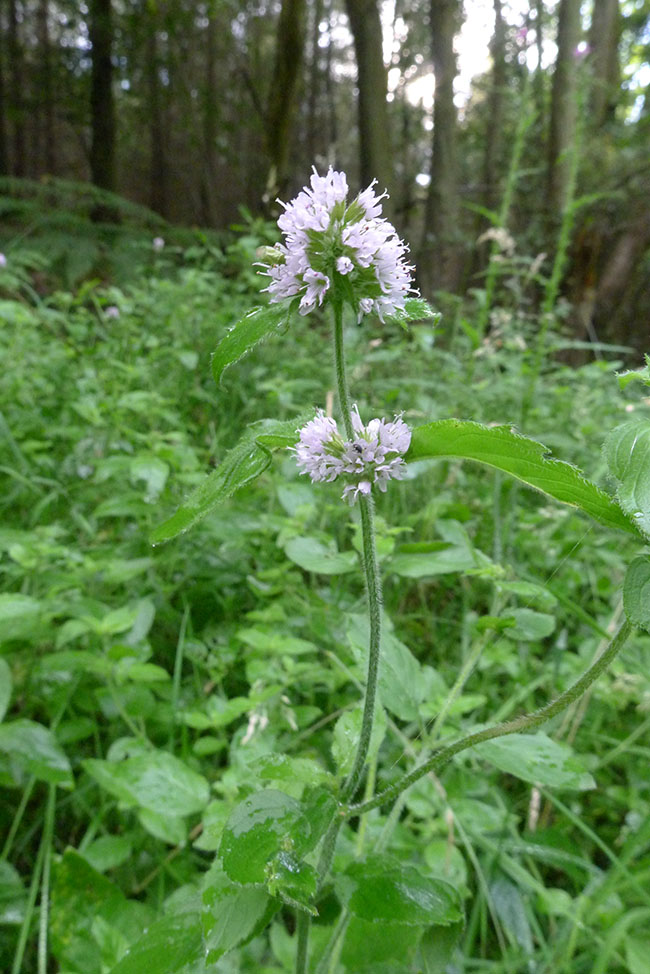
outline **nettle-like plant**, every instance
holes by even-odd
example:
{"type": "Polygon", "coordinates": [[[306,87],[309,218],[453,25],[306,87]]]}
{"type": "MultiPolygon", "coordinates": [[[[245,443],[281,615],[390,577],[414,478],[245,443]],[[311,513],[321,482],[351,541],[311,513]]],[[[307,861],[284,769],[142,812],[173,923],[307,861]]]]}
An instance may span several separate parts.
{"type": "MultiPolygon", "coordinates": [[[[381,839],[373,852],[360,855],[340,873],[331,875],[337,840],[344,826],[352,827],[374,808],[399,808],[404,791],[429,773],[439,773],[461,751],[507,735],[518,735],[519,748],[487,751],[485,756],[508,771],[516,754],[520,763],[535,758],[532,780],[545,784],[544,764],[554,771],[573,760],[568,749],[544,736],[537,740],[526,734],[558,714],[583,695],[618,654],[636,627],[650,628],[650,558],[642,552],[628,568],[623,591],[625,619],[602,653],[565,692],[542,708],[422,750],[420,764],[375,795],[371,776],[360,794],[372,747],[382,650],[382,587],[376,548],[373,494],[390,488],[390,479],[401,478],[410,461],[439,458],[476,461],[578,509],[602,524],[634,536],[642,546],[650,536],[650,422],[646,419],[625,424],[608,435],[604,454],[618,486],[618,500],[612,498],[571,465],[549,456],[545,447],[507,426],[487,427],[476,422],[444,419],[410,429],[401,417],[365,420],[352,402],[347,380],[343,322],[346,309],[360,323],[366,314],[402,324],[434,315],[428,304],[414,295],[407,249],[389,222],[381,217],[381,199],[371,186],[350,202],[345,174],[330,170],[323,178],[314,171],[310,184],[285,209],[278,222],[286,241],[264,251],[262,270],[269,278],[270,305],[254,309],[239,321],[221,341],[211,361],[215,379],[268,335],[286,328],[295,316],[307,316],[317,308],[331,308],[339,423],[322,410],[287,421],[264,420],[254,423],[208,478],[152,536],[156,545],[186,531],[268,467],[275,451],[291,449],[300,470],[315,482],[341,482],[343,500],[358,508],[361,531],[361,565],[367,593],[368,633],[365,686],[360,722],[348,719],[343,733],[353,739],[353,756],[330,786],[306,783],[300,799],[270,787],[245,795],[226,821],[215,861],[204,879],[202,924],[188,941],[187,923],[164,921],[164,942],[171,945],[175,936],[209,964],[262,931],[282,907],[296,910],[296,973],[332,971],[351,920],[383,926],[410,948],[438,943],[436,958],[449,957],[464,922],[460,896],[455,886],[388,855],[381,839]],[[310,945],[310,925],[319,908],[325,883],[339,901],[335,921],[310,945]]],[[[147,958],[147,936],[129,953],[128,971],[147,958]]],[[[446,706],[459,694],[477,658],[464,664],[446,706]]],[[[622,378],[650,382],[649,368],[622,378]]],[[[374,946],[369,935],[367,947],[370,963],[374,946]]]]}

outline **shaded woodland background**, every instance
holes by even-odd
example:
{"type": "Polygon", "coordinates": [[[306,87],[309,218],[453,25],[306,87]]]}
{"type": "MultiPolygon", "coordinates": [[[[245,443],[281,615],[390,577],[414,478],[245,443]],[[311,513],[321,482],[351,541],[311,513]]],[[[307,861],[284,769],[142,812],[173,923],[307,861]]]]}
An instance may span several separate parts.
{"type": "MultiPolygon", "coordinates": [[[[0,172],[5,226],[11,226],[13,200],[45,193],[54,201],[71,188],[60,180],[91,184],[144,205],[171,223],[225,229],[243,216],[273,216],[277,197],[288,198],[305,182],[312,165],[345,168],[354,190],[375,179],[391,193],[389,216],[411,244],[423,292],[462,295],[483,288],[485,266],[497,246],[509,260],[525,257],[540,274],[548,273],[562,233],[571,240],[561,278],[568,325],[576,338],[626,343],[647,350],[649,332],[650,220],[650,0],[537,0],[528,4],[493,0],[493,30],[482,39],[490,53],[489,70],[474,77],[469,99],[454,94],[459,62],[453,45],[465,19],[476,15],[476,0],[210,0],[199,4],[189,0],[0,0],[0,172]],[[513,256],[510,243],[477,243],[490,226],[506,227],[517,246],[513,256]],[[435,97],[432,109],[417,99],[417,83],[434,73],[435,97]]],[[[87,215],[108,222],[118,217],[106,195],[87,215]]]]}

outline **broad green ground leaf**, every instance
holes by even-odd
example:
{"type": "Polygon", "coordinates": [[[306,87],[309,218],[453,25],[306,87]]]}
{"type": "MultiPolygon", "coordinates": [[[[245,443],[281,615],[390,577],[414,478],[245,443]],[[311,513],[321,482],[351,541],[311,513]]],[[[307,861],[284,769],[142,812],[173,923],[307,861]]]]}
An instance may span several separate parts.
{"type": "Polygon", "coordinates": [[[297,440],[296,429],[301,425],[303,416],[287,421],[262,420],[249,427],[236,446],[228,452],[222,462],[186,499],[173,515],[152,531],[150,538],[152,544],[159,544],[187,531],[239,489],[258,477],[271,463],[271,450],[290,445],[297,440]]]}
{"type": "Polygon", "coordinates": [[[280,897],[283,901],[313,916],[317,916],[318,912],[311,902],[316,892],[318,879],[316,871],[313,866],[301,860],[292,853],[281,850],[278,854],[269,864],[267,871],[267,888],[272,895],[280,897]]]}
{"type": "Polygon", "coordinates": [[[582,790],[595,788],[594,780],[568,746],[553,740],[543,733],[536,734],[514,734],[478,744],[474,749],[477,754],[503,771],[530,783],[557,789],[582,790]]]}
{"type": "Polygon", "coordinates": [[[292,308],[283,303],[254,308],[241,318],[226,334],[217,347],[211,358],[212,373],[216,383],[219,384],[225,369],[230,365],[236,362],[272,332],[288,325],[291,317],[292,308]]]}
{"type": "Polygon", "coordinates": [[[203,954],[203,942],[200,918],[193,914],[183,913],[177,916],[165,916],[154,922],[138,940],[129,948],[124,956],[111,970],[109,974],[170,974],[178,974],[183,968],[200,960],[203,954]]]}
{"type": "Polygon", "coordinates": [[[504,611],[505,621],[513,620],[514,624],[503,629],[505,636],[514,640],[529,641],[538,641],[550,635],[555,629],[556,621],[554,616],[527,608],[517,608],[504,611]]]}
{"type": "Polygon", "coordinates": [[[374,923],[390,922],[413,926],[447,925],[463,919],[459,894],[452,885],[438,878],[425,877],[414,867],[382,855],[373,855],[351,864],[346,871],[335,878],[335,890],[353,915],[374,923]]]}
{"type": "Polygon", "coordinates": [[[67,849],[61,859],[53,864],[53,877],[50,931],[52,950],[62,971],[78,971],[87,974],[103,974],[98,946],[91,932],[93,922],[99,916],[109,925],[116,928],[129,944],[137,940],[152,918],[152,911],[145,904],[126,898],[118,886],[95,870],[76,850],[67,849]]]}
{"type": "Polygon", "coordinates": [[[650,538],[650,423],[647,419],[623,424],[612,431],[605,440],[604,453],[611,473],[618,481],[617,495],[622,508],[646,536],[650,538]]]}
{"type": "Polygon", "coordinates": [[[206,955],[205,959],[209,964],[213,963],[230,950],[246,942],[255,935],[261,924],[270,921],[270,913],[278,907],[265,890],[257,887],[241,886],[230,881],[217,861],[205,875],[202,898],[203,903],[202,924],[206,955]]]}
{"type": "Polygon", "coordinates": [[[155,812],[148,808],[141,808],[138,813],[139,822],[148,833],[161,841],[173,846],[179,846],[184,844],[187,838],[187,827],[185,821],[182,817],[167,813],[155,812]]]}
{"type": "Polygon", "coordinates": [[[631,563],[627,570],[624,582],[623,591],[624,608],[627,618],[633,625],[638,626],[650,632],[650,558],[646,556],[640,556],[631,563]]]}
{"type": "Polygon", "coordinates": [[[81,853],[94,869],[101,873],[114,868],[120,865],[129,859],[133,851],[132,841],[124,836],[114,835],[106,835],[96,839],[83,849],[81,853]]]}
{"type": "Polygon", "coordinates": [[[267,866],[281,850],[289,848],[298,855],[302,852],[310,833],[310,826],[296,800],[277,790],[269,789],[250,795],[234,809],[226,823],[219,850],[224,869],[229,878],[238,883],[265,883],[267,876],[267,866]]]}
{"type": "Polygon", "coordinates": [[[25,719],[19,719],[0,726],[0,750],[12,757],[39,780],[48,782],[67,789],[75,787],[69,760],[50,730],[41,724],[25,719]]]}
{"type": "Polygon", "coordinates": [[[406,455],[406,461],[438,457],[473,460],[500,470],[562,502],[579,508],[605,525],[638,534],[636,526],[619,507],[614,500],[597,486],[584,478],[580,471],[568,463],[549,457],[547,448],[542,444],[519,434],[509,427],[487,427],[477,423],[452,419],[435,422],[413,429],[410,449],[406,455]]]}
{"type": "Polygon", "coordinates": [[[30,596],[17,593],[1,593],[0,598],[0,644],[15,639],[27,638],[38,626],[43,605],[36,599],[30,596]]]}
{"type": "MultiPolygon", "coordinates": [[[[396,638],[386,623],[382,626],[381,651],[378,685],[381,703],[391,713],[403,720],[412,720],[417,719],[420,703],[422,702],[424,689],[420,664],[407,647],[396,638]]],[[[347,630],[347,637],[355,659],[362,667],[364,678],[367,665],[369,638],[368,619],[364,616],[354,614],[350,618],[347,630]]]]}
{"type": "Polygon", "coordinates": [[[290,560],[305,570],[319,574],[334,575],[347,573],[356,570],[358,563],[357,555],[354,551],[338,552],[334,546],[327,546],[315,538],[309,537],[296,537],[290,539],[284,546],[285,553],[290,560]]]}
{"type": "Polygon", "coordinates": [[[469,571],[477,567],[477,559],[471,547],[461,547],[452,545],[445,542],[433,542],[429,543],[403,545],[397,551],[386,563],[386,570],[401,577],[416,578],[430,577],[442,574],[469,571]]]}
{"type": "Polygon", "coordinates": [[[8,708],[10,702],[12,690],[12,674],[9,665],[5,659],[0,656],[0,722],[3,720],[8,708]]]}
{"type": "Polygon", "coordinates": [[[412,965],[422,928],[397,923],[365,921],[353,915],[348,926],[341,954],[344,970],[350,974],[411,974],[414,969],[412,965]]]}
{"type": "Polygon", "coordinates": [[[150,751],[152,752],[116,762],[97,759],[89,759],[83,762],[84,769],[107,791],[120,801],[128,805],[141,807],[160,815],[183,816],[201,811],[208,803],[210,794],[207,780],[179,759],[164,751],[150,751]]]}

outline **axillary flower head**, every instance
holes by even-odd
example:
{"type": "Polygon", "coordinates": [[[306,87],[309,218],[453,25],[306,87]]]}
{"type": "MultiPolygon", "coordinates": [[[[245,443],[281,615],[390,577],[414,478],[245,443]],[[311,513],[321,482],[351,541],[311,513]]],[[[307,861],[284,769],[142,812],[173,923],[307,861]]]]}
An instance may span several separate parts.
{"type": "Polygon", "coordinates": [[[354,307],[359,317],[370,312],[376,313],[381,320],[403,308],[408,295],[416,293],[412,287],[412,267],[406,260],[408,248],[388,221],[381,217],[381,202],[387,194],[377,195],[372,184],[348,204],[348,187],[345,173],[335,171],[330,167],[326,175],[321,177],[314,168],[310,182],[291,203],[281,203],[285,210],[277,222],[286,239],[274,248],[274,255],[262,267],[272,281],[267,288],[272,303],[299,296],[299,312],[305,316],[335,291],[354,307]]]}
{"type": "Polygon", "coordinates": [[[341,476],[346,482],[341,496],[352,505],[360,494],[370,494],[373,484],[384,493],[389,479],[402,479],[406,466],[403,456],[410,445],[411,431],[398,415],[391,423],[377,417],[364,426],[356,406],[352,410],[353,439],[345,440],[339,432],[336,422],[319,410],[316,417],[299,430],[299,441],[293,449],[300,472],[308,474],[313,482],[322,481],[332,482],[341,476]]]}

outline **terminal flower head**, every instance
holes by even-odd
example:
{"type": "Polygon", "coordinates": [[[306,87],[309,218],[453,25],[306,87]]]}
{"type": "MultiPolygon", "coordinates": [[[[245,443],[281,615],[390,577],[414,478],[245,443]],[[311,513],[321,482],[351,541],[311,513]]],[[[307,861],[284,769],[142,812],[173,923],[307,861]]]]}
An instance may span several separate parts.
{"type": "Polygon", "coordinates": [[[323,481],[331,482],[341,477],[346,483],[341,496],[352,505],[360,494],[369,494],[374,484],[384,493],[389,479],[402,479],[406,466],[403,457],[410,445],[411,435],[410,429],[398,415],[391,423],[377,417],[364,426],[355,405],[351,416],[354,435],[351,440],[344,440],[334,419],[325,416],[322,410],[299,431],[299,440],[294,450],[301,473],[309,474],[312,482],[323,481]]]}
{"type": "Polygon", "coordinates": [[[285,210],[277,221],[285,240],[274,248],[273,259],[262,265],[271,282],[266,289],[272,302],[299,297],[299,312],[306,316],[336,291],[354,306],[359,318],[370,312],[376,313],[381,320],[403,308],[408,295],[414,293],[411,276],[413,268],[407,261],[408,247],[398,236],[393,226],[380,215],[385,194],[376,195],[374,182],[349,203],[346,173],[335,171],[330,167],[326,175],[321,177],[314,168],[309,184],[290,203],[281,203],[285,210]]]}

